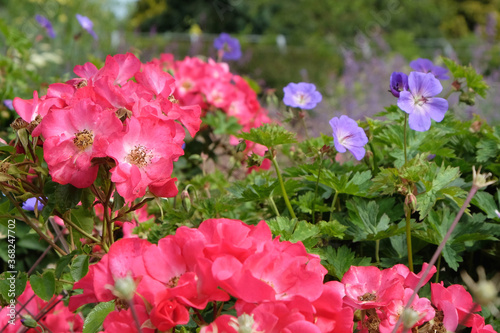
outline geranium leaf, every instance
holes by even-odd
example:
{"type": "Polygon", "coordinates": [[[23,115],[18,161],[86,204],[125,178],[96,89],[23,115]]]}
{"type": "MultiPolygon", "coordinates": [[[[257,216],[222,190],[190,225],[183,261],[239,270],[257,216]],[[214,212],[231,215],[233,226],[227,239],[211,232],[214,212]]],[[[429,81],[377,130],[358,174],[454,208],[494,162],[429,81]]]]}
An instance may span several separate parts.
{"type": "Polygon", "coordinates": [[[250,141],[260,144],[268,148],[274,147],[278,145],[296,143],[295,134],[286,130],[286,129],[281,126],[273,124],[265,124],[257,128],[253,128],[248,132],[239,133],[238,137],[250,141]]]}

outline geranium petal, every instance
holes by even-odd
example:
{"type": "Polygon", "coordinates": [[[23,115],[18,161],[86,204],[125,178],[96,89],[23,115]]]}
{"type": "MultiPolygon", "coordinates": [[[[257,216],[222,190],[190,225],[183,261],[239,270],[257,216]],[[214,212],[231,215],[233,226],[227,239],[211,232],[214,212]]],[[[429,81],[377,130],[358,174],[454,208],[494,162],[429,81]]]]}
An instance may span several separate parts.
{"type": "Polygon", "coordinates": [[[414,108],[415,104],[413,95],[410,92],[406,91],[401,91],[397,102],[398,107],[405,112],[409,114],[411,114],[414,110],[414,108]]]}
{"type": "Polygon", "coordinates": [[[426,114],[425,110],[421,108],[417,108],[410,114],[409,119],[409,127],[414,130],[416,131],[420,131],[421,132],[429,130],[429,129],[431,125],[431,120],[430,116],[426,114]]]}
{"type": "Polygon", "coordinates": [[[446,112],[448,109],[448,102],[446,99],[440,98],[431,98],[425,105],[427,111],[431,118],[437,122],[439,122],[443,120],[446,112]]]}

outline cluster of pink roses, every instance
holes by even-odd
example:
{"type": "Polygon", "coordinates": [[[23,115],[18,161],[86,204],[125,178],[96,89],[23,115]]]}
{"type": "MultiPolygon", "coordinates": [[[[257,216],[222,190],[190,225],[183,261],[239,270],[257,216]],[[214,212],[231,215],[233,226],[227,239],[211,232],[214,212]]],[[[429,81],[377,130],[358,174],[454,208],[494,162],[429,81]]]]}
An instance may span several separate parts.
{"type": "MultiPolygon", "coordinates": [[[[459,324],[472,328],[472,333],[488,333],[495,332],[491,325],[485,325],[484,317],[473,313],[481,310],[480,306],[473,302],[472,296],[467,292],[463,286],[456,284],[445,288],[442,283],[431,283],[431,300],[416,295],[405,313],[404,308],[409,302],[419,281],[427,268],[427,264],[424,263],[422,271],[418,274],[411,272],[406,266],[399,264],[382,271],[375,267],[351,267],[343,277],[342,282],[345,286],[344,305],[356,310],[362,310],[362,320],[358,326],[360,332],[372,332],[389,333],[393,332],[400,316],[403,316],[403,321],[396,332],[408,332],[413,328],[418,327],[418,331],[429,332],[455,332],[459,324]]],[[[429,273],[424,279],[424,284],[428,282],[437,269],[433,266],[429,273]]]]}
{"type": "MultiPolygon", "coordinates": [[[[116,300],[116,309],[108,315],[104,323],[104,332],[136,333],[138,324],[144,333],[152,333],[156,329],[164,331],[189,322],[191,315],[205,309],[208,303],[224,302],[234,298],[237,317],[226,314],[220,315],[211,323],[206,323],[201,316],[192,318],[202,327],[201,333],[236,332],[352,332],[354,327],[354,311],[361,309],[364,317],[357,327],[362,332],[392,332],[422,273],[415,274],[402,264],[382,271],[375,267],[351,267],[341,281],[323,282],[326,271],[317,255],[309,254],[301,242],[293,243],[273,238],[269,228],[264,221],[253,227],[237,220],[211,219],[203,222],[197,229],[180,227],[175,234],[161,239],[157,246],[139,238],[122,239],[112,245],[109,251],[98,264],[90,266],[88,274],[74,285],[74,289],[82,289],[83,293],[70,297],[69,308],[72,312],[84,304],[116,300]],[[137,326],[132,310],[136,311],[137,326]]],[[[478,315],[472,313],[480,310],[479,306],[473,303],[470,295],[461,285],[453,285],[447,288],[440,284],[432,284],[432,302],[425,298],[415,298],[410,308],[415,314],[411,323],[406,329],[427,325],[430,332],[454,331],[459,323],[472,328],[472,332],[483,333],[495,331],[478,315]]]]}
{"type": "MultiPolygon", "coordinates": [[[[266,123],[271,122],[267,111],[260,104],[255,93],[245,79],[238,75],[232,74],[227,63],[218,63],[211,59],[206,62],[198,58],[187,57],[183,60],[175,61],[172,54],[164,54],[150,62],[165,70],[172,72],[175,78],[175,90],[174,95],[181,105],[200,105],[204,113],[219,108],[229,116],[234,116],[242,127],[242,131],[247,132],[266,123]]],[[[267,149],[263,146],[248,142],[246,152],[253,152],[262,157],[267,149]]],[[[231,137],[230,144],[237,145],[240,141],[235,137],[231,137]]]]}
{"type": "Polygon", "coordinates": [[[62,300],[63,296],[55,296],[48,302],[43,300],[35,294],[28,281],[24,292],[16,299],[15,312],[8,306],[3,307],[0,311],[0,331],[4,333],[15,333],[19,332],[25,327],[26,329],[25,333],[39,333],[41,330],[55,332],[82,332],[84,322],[81,315],[70,312],[62,300]],[[41,325],[36,329],[32,328],[27,329],[22,323],[24,321],[27,327],[30,327],[26,320],[31,320],[41,325]],[[17,317],[13,320],[13,324],[7,322],[12,319],[11,315],[17,317]]]}
{"type": "MultiPolygon", "coordinates": [[[[247,314],[254,315],[255,324],[261,331],[276,332],[286,328],[294,331],[317,327],[324,327],[323,331],[347,329],[353,325],[351,309],[342,307],[343,285],[338,282],[322,283],[327,270],[320,264],[320,257],[308,253],[302,243],[281,242],[272,238],[272,233],[264,221],[255,226],[249,226],[240,221],[224,219],[211,219],[203,222],[197,229],[180,227],[175,234],[161,239],[157,246],[138,238],[122,239],[113,244],[99,263],[90,266],[88,274],[74,285],[74,289],[83,289],[83,293],[70,297],[69,308],[72,312],[84,304],[123,298],[123,285],[132,286],[132,296],[126,297],[130,303],[117,301],[116,310],[110,313],[103,324],[105,332],[130,332],[136,332],[131,305],[131,302],[145,333],[152,332],[156,329],[166,331],[177,325],[187,324],[190,318],[190,312],[206,309],[208,303],[229,301],[232,295],[236,300],[237,315],[247,314]]],[[[229,317],[224,315],[202,330],[208,332],[229,317]]],[[[207,325],[202,320],[199,325],[207,325]]]]}
{"type": "Polygon", "coordinates": [[[15,110],[25,122],[17,122],[17,128],[27,127],[34,136],[43,135],[44,157],[53,180],[61,184],[71,184],[80,188],[89,187],[95,181],[100,163],[111,163],[111,178],[120,194],[128,201],[144,196],[147,189],[156,196],[171,197],[177,194],[175,178],[171,178],[173,162],[183,155],[182,147],[185,135],[183,124],[192,136],[199,130],[201,111],[199,105],[181,106],[173,96],[175,81],[173,77],[153,64],[142,64],[132,53],[107,56],[105,64],[100,70],[90,63],[75,67],[74,71],[79,77],[64,83],[51,84],[45,96],[39,97],[35,90],[33,100],[14,99],[15,110]]]}

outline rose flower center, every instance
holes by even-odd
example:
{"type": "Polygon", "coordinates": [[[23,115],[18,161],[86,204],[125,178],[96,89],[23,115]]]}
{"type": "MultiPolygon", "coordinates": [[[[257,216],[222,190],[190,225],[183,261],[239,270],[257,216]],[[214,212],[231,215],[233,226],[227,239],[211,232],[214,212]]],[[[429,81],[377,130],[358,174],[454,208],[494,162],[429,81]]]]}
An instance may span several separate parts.
{"type": "Polygon", "coordinates": [[[86,129],[85,129],[75,134],[75,139],[74,137],[73,141],[76,147],[83,151],[93,144],[94,137],[93,136],[93,132],[86,129]]]}
{"type": "Polygon", "coordinates": [[[377,298],[375,294],[371,293],[366,293],[363,295],[358,297],[358,300],[361,301],[375,301],[377,298]]]}
{"type": "Polygon", "coordinates": [[[151,151],[149,150],[144,146],[140,145],[136,145],[130,152],[127,157],[128,162],[137,166],[140,168],[147,166],[151,161],[152,157],[151,151]]]}

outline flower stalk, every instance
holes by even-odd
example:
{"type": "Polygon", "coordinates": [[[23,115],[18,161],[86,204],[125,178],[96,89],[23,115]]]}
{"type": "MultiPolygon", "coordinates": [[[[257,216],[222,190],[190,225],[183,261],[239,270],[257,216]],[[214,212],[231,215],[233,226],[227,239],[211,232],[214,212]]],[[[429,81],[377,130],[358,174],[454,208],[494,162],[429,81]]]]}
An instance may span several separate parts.
{"type": "MultiPolygon", "coordinates": [[[[412,295],[405,306],[404,310],[408,309],[415,299],[419,290],[420,290],[424,283],[432,268],[439,258],[446,244],[466,209],[474,196],[480,188],[485,187],[492,184],[497,181],[487,179],[491,174],[480,174],[481,166],[476,173],[474,165],[473,167],[473,181],[472,186],[463,204],[460,209],[446,234],[433,255],[426,269],[419,280],[412,295]]],[[[391,333],[396,333],[404,318],[400,317],[391,333]]]]}
{"type": "Polygon", "coordinates": [[[283,198],[291,216],[294,219],[296,219],[296,216],[294,212],[288,197],[279,167],[279,166],[275,157],[274,150],[271,150],[270,158],[273,165],[275,169],[282,192],[283,198]]]}

